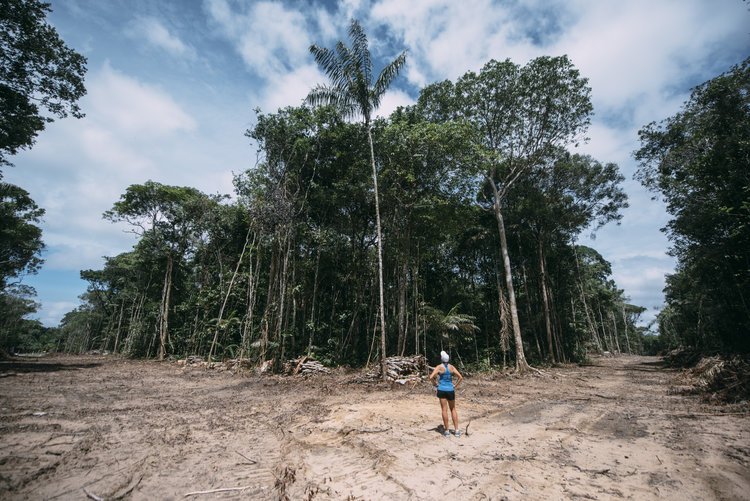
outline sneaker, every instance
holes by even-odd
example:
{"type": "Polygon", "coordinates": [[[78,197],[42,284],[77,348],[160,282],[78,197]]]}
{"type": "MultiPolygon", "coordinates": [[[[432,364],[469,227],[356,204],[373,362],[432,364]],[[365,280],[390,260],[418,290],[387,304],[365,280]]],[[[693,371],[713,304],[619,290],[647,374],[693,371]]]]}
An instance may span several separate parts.
{"type": "Polygon", "coordinates": [[[443,434],[445,438],[446,437],[450,437],[450,432],[451,431],[445,430],[443,434]]]}
{"type": "Polygon", "coordinates": [[[460,438],[461,434],[461,431],[460,430],[456,430],[455,432],[455,436],[458,438],[460,438]]]}

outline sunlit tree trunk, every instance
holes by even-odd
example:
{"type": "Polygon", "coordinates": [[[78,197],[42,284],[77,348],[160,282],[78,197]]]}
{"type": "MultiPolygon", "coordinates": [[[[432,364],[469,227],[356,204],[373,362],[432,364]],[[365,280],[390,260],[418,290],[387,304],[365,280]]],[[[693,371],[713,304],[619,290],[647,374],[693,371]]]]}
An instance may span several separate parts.
{"type": "Polygon", "coordinates": [[[311,354],[316,326],[315,322],[317,294],[318,290],[318,279],[319,275],[321,251],[319,246],[317,250],[316,263],[315,268],[312,299],[309,327],[309,334],[307,352],[308,357],[311,354]]]}
{"type": "Polygon", "coordinates": [[[166,353],[166,346],[168,339],[168,328],[170,301],[172,282],[173,258],[172,254],[170,252],[167,257],[167,265],[165,273],[165,277],[162,295],[161,306],[159,320],[159,343],[158,360],[164,360],[166,353]]]}
{"type": "Polygon", "coordinates": [[[208,357],[208,361],[211,362],[215,347],[219,334],[223,327],[222,322],[225,309],[231,294],[232,289],[242,263],[243,258],[248,246],[251,230],[248,229],[243,247],[232,276],[219,311],[218,317],[216,321],[216,326],[214,335],[208,357]]]}
{"type": "Polygon", "coordinates": [[[511,264],[509,257],[507,241],[504,222],[501,210],[501,201],[497,188],[493,179],[489,178],[489,183],[493,189],[494,199],[493,207],[495,216],[497,221],[499,234],[501,243],[501,251],[505,273],[506,285],[510,304],[511,322],[513,330],[515,344],[516,362],[516,371],[523,372],[530,368],[526,360],[524,352],[519,319],[517,309],[516,299],[513,287],[511,264]]]}
{"type": "Polygon", "coordinates": [[[380,362],[381,368],[381,375],[384,382],[387,378],[386,371],[386,334],[385,311],[383,272],[383,260],[381,222],[377,173],[372,136],[369,120],[365,120],[365,124],[367,131],[371,159],[376,215],[377,246],[378,260],[378,274],[379,296],[379,314],[381,335],[380,344],[381,358],[380,362]]]}
{"type": "Polygon", "coordinates": [[[503,369],[505,369],[507,364],[507,354],[509,350],[509,345],[511,328],[509,318],[509,308],[503,291],[499,268],[498,270],[496,264],[495,266],[496,285],[498,296],[498,309],[500,324],[500,333],[499,331],[500,346],[503,356],[503,369]]]}
{"type": "Polygon", "coordinates": [[[628,352],[628,353],[632,354],[632,352],[629,339],[628,330],[628,326],[627,319],[625,311],[625,303],[623,302],[622,308],[622,312],[624,328],[625,333],[626,345],[628,352]]]}
{"type": "Polygon", "coordinates": [[[618,334],[614,312],[610,311],[609,314],[612,323],[615,346],[617,353],[621,352],[619,343],[618,334]]]}
{"type": "Polygon", "coordinates": [[[124,299],[121,304],[115,340],[113,351],[115,354],[118,352],[119,342],[120,336],[125,304],[124,299]]]}

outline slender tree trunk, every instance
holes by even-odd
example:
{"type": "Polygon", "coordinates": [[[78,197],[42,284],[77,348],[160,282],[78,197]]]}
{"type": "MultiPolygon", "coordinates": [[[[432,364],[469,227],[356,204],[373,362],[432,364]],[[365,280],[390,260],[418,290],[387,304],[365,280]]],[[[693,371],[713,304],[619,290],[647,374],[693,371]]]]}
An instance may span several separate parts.
{"type": "MultiPolygon", "coordinates": [[[[529,299],[525,302],[528,319],[533,319],[534,317],[532,310],[532,294],[529,287],[529,282],[527,270],[525,264],[520,264],[523,281],[526,297],[529,299]]],[[[538,329],[532,329],[533,335],[533,339],[539,359],[543,359],[545,357],[539,340],[538,329]]],[[[519,245],[519,255],[521,255],[521,249],[519,245]]]]}
{"type": "Polygon", "coordinates": [[[167,268],[165,274],[165,278],[162,296],[161,307],[161,312],[159,320],[159,335],[160,343],[159,347],[158,358],[160,361],[164,360],[166,352],[166,345],[168,338],[168,327],[169,307],[171,292],[172,280],[173,258],[172,254],[169,252],[167,260],[167,268]]]}
{"type": "Polygon", "coordinates": [[[120,312],[118,322],[113,351],[116,355],[119,345],[119,342],[124,311],[125,301],[123,300],[121,304],[120,312]]]}
{"type": "Polygon", "coordinates": [[[496,284],[498,295],[498,308],[500,324],[499,336],[500,340],[500,348],[503,354],[503,367],[505,370],[507,358],[507,353],[509,349],[509,341],[511,328],[509,320],[509,310],[502,287],[500,271],[495,263],[496,284]]]}
{"type": "Polygon", "coordinates": [[[283,326],[285,321],[284,317],[286,309],[288,274],[289,257],[291,250],[291,238],[287,230],[285,237],[285,246],[283,253],[282,269],[279,279],[279,310],[277,316],[276,338],[280,347],[280,354],[277,363],[277,368],[281,367],[285,349],[283,326]]]}
{"type": "Polygon", "coordinates": [[[307,353],[308,357],[311,353],[313,344],[314,334],[316,327],[315,321],[317,292],[320,263],[320,257],[321,255],[320,246],[318,246],[316,260],[316,264],[314,278],[310,321],[307,353]]]}
{"type": "MultiPolygon", "coordinates": [[[[257,296],[257,286],[259,281],[261,260],[261,252],[260,245],[258,245],[258,251],[255,258],[256,262],[255,269],[253,272],[252,259],[252,255],[250,259],[250,268],[248,276],[248,287],[246,312],[242,335],[242,345],[240,359],[242,359],[249,345],[249,341],[248,336],[252,334],[253,319],[257,296]]],[[[254,236],[252,248],[255,248],[256,242],[260,243],[260,239],[256,233],[254,236]]]]}
{"type": "Polygon", "coordinates": [[[399,330],[398,336],[397,351],[400,356],[403,356],[405,350],[406,338],[406,329],[407,325],[405,320],[406,316],[406,310],[407,306],[406,299],[406,294],[408,281],[407,277],[408,269],[407,264],[405,261],[402,265],[402,270],[399,279],[398,326],[399,330]]]}
{"type": "Polygon", "coordinates": [[[526,360],[524,352],[515,294],[513,287],[511,264],[509,258],[507,241],[504,222],[501,210],[501,203],[497,189],[493,179],[489,179],[494,195],[494,202],[493,207],[497,222],[501,244],[501,249],[505,274],[506,284],[510,304],[511,322],[513,328],[516,356],[516,371],[520,372],[524,372],[530,368],[526,360]]]}
{"type": "Polygon", "coordinates": [[[420,354],[419,329],[419,288],[418,288],[420,260],[419,245],[417,245],[417,256],[416,263],[413,269],[414,295],[414,320],[415,342],[415,354],[420,354]]]}
{"type": "Polygon", "coordinates": [[[553,363],[556,362],[555,349],[553,342],[552,322],[550,312],[550,304],[547,286],[546,269],[543,248],[543,242],[541,236],[538,237],[538,254],[540,273],[541,290],[544,314],[548,349],[548,353],[553,363]]]}
{"type": "Polygon", "coordinates": [[[626,342],[626,346],[629,354],[632,354],[632,352],[629,340],[628,329],[627,319],[625,311],[625,303],[623,302],[622,308],[622,312],[624,327],[625,336],[626,342]]]}
{"type": "Polygon", "coordinates": [[[214,337],[209,351],[208,360],[209,364],[211,362],[215,347],[219,334],[222,329],[221,323],[223,319],[223,315],[230,296],[235,281],[237,276],[246,250],[248,246],[251,230],[248,229],[241,253],[236,265],[221,306],[218,315],[214,337]]]}
{"type": "Polygon", "coordinates": [[[601,305],[597,303],[597,310],[599,318],[602,331],[602,338],[604,341],[608,352],[614,352],[614,348],[611,339],[611,333],[608,339],[608,334],[605,323],[602,316],[601,305]]]}
{"type": "Polygon", "coordinates": [[[550,307],[552,315],[554,329],[553,330],[553,338],[557,352],[558,361],[565,363],[568,361],[567,356],[563,349],[561,337],[563,331],[560,318],[556,304],[555,294],[552,290],[548,290],[550,302],[550,307]]]}
{"type": "Polygon", "coordinates": [[[574,245],[574,254],[576,259],[576,263],[578,278],[578,282],[581,299],[583,305],[588,327],[600,353],[603,351],[601,340],[600,340],[594,323],[592,319],[592,315],[586,300],[584,288],[580,270],[580,265],[578,260],[577,253],[574,245]]]}
{"type": "Polygon", "coordinates": [[[614,313],[615,312],[610,311],[609,314],[610,317],[612,322],[614,335],[615,345],[617,352],[620,353],[621,351],[620,349],[618,337],[619,337],[616,324],[616,319],[614,313]]]}
{"type": "Polygon", "coordinates": [[[261,361],[265,362],[269,338],[270,321],[269,318],[273,304],[273,300],[272,295],[274,290],[273,285],[275,281],[277,253],[272,247],[271,259],[268,277],[268,285],[266,299],[266,303],[261,321],[261,340],[260,353],[261,361]]]}
{"type": "Polygon", "coordinates": [[[373,141],[369,120],[365,120],[365,124],[367,131],[371,159],[376,215],[377,246],[378,258],[379,296],[379,311],[381,335],[380,345],[381,353],[381,375],[384,382],[387,379],[386,370],[386,335],[385,312],[383,272],[383,259],[381,222],[379,202],[379,197],[377,175],[377,170],[375,161],[373,141]]]}

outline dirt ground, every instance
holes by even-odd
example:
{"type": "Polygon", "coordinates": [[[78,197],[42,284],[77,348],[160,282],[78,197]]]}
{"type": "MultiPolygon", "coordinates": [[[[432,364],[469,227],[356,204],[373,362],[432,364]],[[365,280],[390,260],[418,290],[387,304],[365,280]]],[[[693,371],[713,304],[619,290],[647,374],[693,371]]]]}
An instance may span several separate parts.
{"type": "Polygon", "coordinates": [[[750,417],[745,408],[711,406],[678,390],[678,372],[662,368],[657,358],[627,356],[595,359],[591,366],[545,369],[543,376],[515,378],[506,375],[468,377],[457,397],[463,437],[441,436],[439,405],[428,382],[392,386],[356,383],[353,372],[310,378],[234,374],[148,361],[134,361],[102,356],[58,357],[0,361],[0,499],[435,499],[445,496],[455,499],[750,499],[750,417]]]}

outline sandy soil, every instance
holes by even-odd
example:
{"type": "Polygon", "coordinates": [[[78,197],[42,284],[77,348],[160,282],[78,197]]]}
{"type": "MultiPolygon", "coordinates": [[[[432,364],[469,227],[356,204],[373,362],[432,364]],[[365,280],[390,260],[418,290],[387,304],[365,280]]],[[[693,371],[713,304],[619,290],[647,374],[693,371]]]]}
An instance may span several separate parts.
{"type": "Polygon", "coordinates": [[[750,499],[750,415],[705,404],[676,390],[677,373],[662,368],[654,357],[597,358],[591,366],[547,369],[544,377],[471,376],[457,396],[463,436],[446,438],[439,433],[440,409],[429,384],[384,386],[354,383],[354,373],[311,378],[239,375],[179,367],[175,364],[92,356],[43,358],[0,362],[0,499],[434,499],[449,495],[451,499],[750,499]],[[219,489],[236,489],[203,494],[193,493],[219,489]]]}

